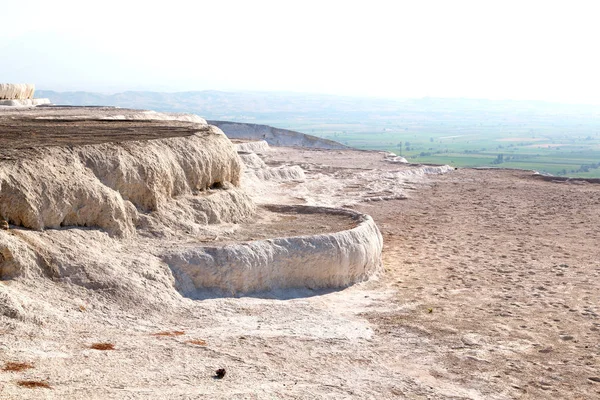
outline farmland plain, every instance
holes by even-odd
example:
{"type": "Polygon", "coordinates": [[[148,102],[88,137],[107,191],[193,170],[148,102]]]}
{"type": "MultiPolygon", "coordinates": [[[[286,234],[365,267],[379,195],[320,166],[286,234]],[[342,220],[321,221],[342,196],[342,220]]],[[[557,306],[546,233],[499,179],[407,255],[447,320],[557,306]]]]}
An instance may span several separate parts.
{"type": "Polygon", "coordinates": [[[506,168],[529,169],[560,176],[587,177],[600,177],[600,144],[599,127],[577,126],[578,125],[560,127],[540,124],[534,129],[524,125],[499,124],[495,125],[461,126],[447,122],[413,124],[404,121],[385,128],[374,129],[375,122],[370,123],[371,128],[363,129],[346,125],[342,129],[325,125],[287,126],[290,128],[341,142],[347,145],[362,149],[385,150],[401,155],[413,162],[439,164],[448,164],[458,167],[470,167],[493,166],[506,168]]]}

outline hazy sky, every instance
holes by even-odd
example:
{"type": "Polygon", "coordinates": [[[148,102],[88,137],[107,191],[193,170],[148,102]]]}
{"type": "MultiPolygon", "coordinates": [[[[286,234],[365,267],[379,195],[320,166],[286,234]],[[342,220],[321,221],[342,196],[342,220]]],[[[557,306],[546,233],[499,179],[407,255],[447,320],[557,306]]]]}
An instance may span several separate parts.
{"type": "Polygon", "coordinates": [[[456,0],[434,1],[323,0],[235,1],[220,0],[202,1],[89,1],[29,0],[25,1],[2,1],[0,8],[3,17],[0,29],[0,82],[36,83],[38,88],[60,90],[90,90],[108,92],[127,90],[237,90],[288,91],[395,97],[469,97],[503,99],[529,99],[600,104],[600,24],[598,20],[600,5],[593,1],[464,1],[456,0]]]}

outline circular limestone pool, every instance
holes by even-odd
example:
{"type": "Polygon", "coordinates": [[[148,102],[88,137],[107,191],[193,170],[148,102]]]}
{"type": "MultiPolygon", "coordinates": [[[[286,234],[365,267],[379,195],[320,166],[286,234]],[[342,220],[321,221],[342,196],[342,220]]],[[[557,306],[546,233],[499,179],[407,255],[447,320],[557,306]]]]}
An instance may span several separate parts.
{"type": "Polygon", "coordinates": [[[269,205],[264,207],[260,220],[242,227],[232,236],[209,243],[188,243],[169,250],[162,255],[162,259],[169,265],[175,277],[177,289],[186,297],[202,297],[203,290],[228,295],[238,295],[282,289],[303,288],[313,289],[340,288],[366,279],[381,268],[382,237],[376,225],[370,216],[350,210],[296,205],[269,205]]]}

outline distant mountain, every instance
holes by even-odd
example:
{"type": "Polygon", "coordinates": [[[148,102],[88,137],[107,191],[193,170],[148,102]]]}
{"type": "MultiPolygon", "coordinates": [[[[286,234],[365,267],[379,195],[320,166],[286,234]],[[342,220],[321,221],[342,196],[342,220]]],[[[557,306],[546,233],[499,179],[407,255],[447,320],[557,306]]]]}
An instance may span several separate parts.
{"type": "Polygon", "coordinates": [[[323,95],[312,95],[292,93],[242,92],[198,91],[169,93],[159,92],[131,91],[113,94],[105,94],[89,92],[58,92],[47,90],[37,90],[36,97],[48,97],[54,104],[75,105],[109,105],[123,107],[145,108],[161,111],[193,112],[212,119],[227,119],[231,116],[254,117],[278,115],[296,115],[300,113],[307,113],[321,115],[331,113],[346,113],[382,111],[394,111],[400,103],[384,99],[368,99],[323,95]]]}

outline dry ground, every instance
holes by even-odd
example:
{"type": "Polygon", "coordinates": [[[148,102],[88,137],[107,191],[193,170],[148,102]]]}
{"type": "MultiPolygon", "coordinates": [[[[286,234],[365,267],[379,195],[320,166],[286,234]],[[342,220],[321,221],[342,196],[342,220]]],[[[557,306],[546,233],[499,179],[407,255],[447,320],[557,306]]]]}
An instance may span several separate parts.
{"type": "MultiPolygon", "coordinates": [[[[236,229],[218,236],[206,238],[200,242],[209,242],[216,246],[223,246],[233,243],[269,239],[277,237],[305,236],[339,232],[352,229],[359,223],[349,215],[328,213],[308,212],[308,210],[284,209],[265,206],[259,206],[255,217],[250,221],[237,224],[236,229]]],[[[198,237],[194,237],[192,244],[198,245],[198,237]]]]}
{"type": "Polygon", "coordinates": [[[389,312],[367,312],[362,314],[377,326],[376,332],[394,342],[402,356],[415,363],[414,350],[401,344],[407,336],[414,338],[415,348],[428,354],[423,358],[432,360],[427,372],[433,377],[432,387],[443,381],[475,389],[488,398],[503,394],[508,398],[588,399],[600,398],[600,290],[600,186],[583,182],[546,182],[532,178],[529,172],[461,170],[444,176],[433,177],[427,187],[421,187],[406,200],[363,209],[375,218],[384,235],[384,260],[387,270],[384,280],[396,289],[391,300],[400,310],[389,312]]]}
{"type": "MultiPolygon", "coordinates": [[[[8,281],[0,283],[33,297],[46,292],[47,305],[57,312],[56,322],[40,324],[12,322],[0,327],[0,367],[19,362],[34,366],[20,371],[0,371],[0,398],[158,399],[312,399],[319,398],[394,399],[600,399],[600,247],[600,185],[588,183],[550,182],[531,178],[531,172],[460,170],[407,183],[409,199],[362,203],[353,207],[373,216],[383,233],[385,272],[368,282],[332,292],[291,291],[240,298],[216,298],[199,301],[184,299],[169,311],[121,306],[108,292],[90,290],[46,280],[26,284],[8,281]],[[219,368],[227,370],[222,380],[214,377],[219,368]],[[18,382],[40,382],[48,387],[18,382]],[[93,349],[110,345],[112,350],[93,349]]],[[[336,178],[353,174],[325,166],[327,153],[298,153],[310,167],[308,177],[334,173],[336,178]]],[[[354,168],[360,169],[360,157],[358,152],[352,158],[354,168]]]]}

